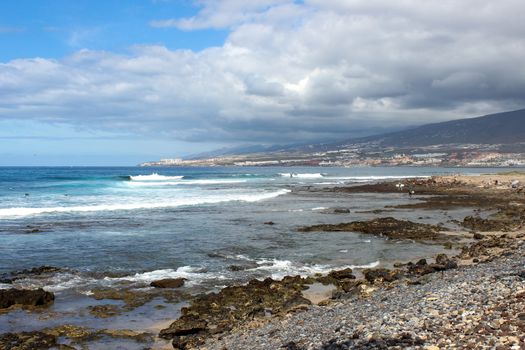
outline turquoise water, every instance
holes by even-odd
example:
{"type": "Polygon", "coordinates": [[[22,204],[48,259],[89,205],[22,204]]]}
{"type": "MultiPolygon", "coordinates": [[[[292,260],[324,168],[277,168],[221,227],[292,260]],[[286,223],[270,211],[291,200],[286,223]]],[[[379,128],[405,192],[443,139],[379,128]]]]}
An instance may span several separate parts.
{"type": "MultiPolygon", "coordinates": [[[[424,255],[434,248],[411,243],[390,242],[381,238],[349,234],[300,234],[295,230],[302,225],[339,222],[371,218],[372,214],[359,213],[369,208],[374,209],[395,201],[401,203],[411,200],[404,194],[395,194],[388,197],[370,194],[348,195],[322,195],[296,190],[308,186],[320,187],[368,182],[384,179],[459,172],[458,169],[424,168],[220,168],[142,168],[138,167],[98,168],[0,168],[0,273],[47,265],[70,268],[72,273],[55,276],[53,280],[25,281],[28,286],[41,286],[56,292],[72,291],[86,293],[95,285],[110,285],[125,282],[142,286],[154,279],[169,277],[188,277],[188,287],[214,288],[253,277],[280,276],[297,273],[308,274],[326,271],[337,266],[374,266],[381,263],[424,255]],[[323,208],[346,207],[352,212],[344,215],[328,215],[323,208]],[[242,271],[232,271],[231,265],[243,266],[242,271]],[[270,220],[276,225],[264,225],[270,220]]],[[[396,215],[409,218],[420,217],[422,213],[401,211],[396,215]]],[[[433,215],[432,221],[446,221],[451,213],[433,215]]],[[[461,169],[462,173],[486,173],[491,169],[461,169]]]]}
{"type": "MultiPolygon", "coordinates": [[[[98,329],[131,329],[156,333],[178,316],[184,300],[172,302],[157,298],[135,309],[121,311],[116,317],[100,318],[90,314],[90,307],[98,305],[124,305],[120,300],[95,300],[92,293],[100,288],[118,291],[155,293],[148,283],[160,278],[183,277],[187,280],[181,291],[192,294],[212,291],[228,285],[244,283],[253,278],[280,278],[286,275],[325,273],[334,268],[387,266],[396,261],[414,260],[444,252],[442,247],[354,233],[298,233],[297,228],[304,225],[345,222],[387,216],[429,223],[443,223],[454,230],[453,220],[473,213],[471,207],[452,211],[398,210],[378,214],[371,211],[388,205],[408,203],[419,200],[401,192],[390,194],[352,194],[306,190],[333,186],[348,185],[409,177],[456,173],[476,174],[499,171],[495,169],[387,168],[138,168],[10,168],[0,168],[0,277],[10,272],[46,265],[63,268],[61,272],[19,279],[12,284],[0,284],[0,288],[43,288],[56,294],[53,306],[34,311],[17,310],[0,314],[0,333],[34,330],[65,324],[72,324],[98,329]],[[350,213],[334,214],[329,208],[346,208],[350,213]]],[[[144,349],[144,344],[110,338],[106,343],[89,342],[88,349],[144,349]]],[[[166,342],[156,343],[148,346],[165,346],[166,342]]]]}

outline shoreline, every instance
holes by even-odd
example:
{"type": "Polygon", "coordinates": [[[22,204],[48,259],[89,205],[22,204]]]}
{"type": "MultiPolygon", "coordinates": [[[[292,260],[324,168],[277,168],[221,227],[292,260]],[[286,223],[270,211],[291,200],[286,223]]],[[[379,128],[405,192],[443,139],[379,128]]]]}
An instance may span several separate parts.
{"type": "MultiPolygon", "coordinates": [[[[508,244],[524,241],[523,237],[516,233],[512,225],[516,223],[516,218],[522,219],[522,212],[516,213],[515,207],[519,207],[525,203],[525,195],[512,187],[510,182],[518,177],[523,185],[525,175],[492,175],[473,176],[442,176],[429,179],[404,179],[400,181],[320,189],[322,191],[348,193],[397,193],[396,183],[402,182],[415,191],[415,195],[424,197],[402,209],[410,210],[410,206],[425,209],[447,208],[468,205],[478,208],[484,212],[497,211],[495,215],[485,218],[475,218],[463,223],[466,230],[460,234],[471,243],[457,243],[457,248],[463,247],[460,256],[474,247],[469,261],[452,257],[441,257],[441,264],[416,262],[411,265],[400,264],[392,270],[379,269],[370,269],[368,277],[365,273],[365,279],[356,279],[353,271],[333,271],[326,276],[311,276],[307,278],[288,276],[281,281],[265,280],[258,283],[253,281],[244,286],[233,286],[222,289],[217,295],[230,291],[230,296],[237,298],[241,295],[246,295],[246,301],[252,300],[254,296],[264,299],[278,291],[282,293],[277,297],[266,301],[273,307],[265,307],[247,317],[242,313],[218,312],[213,325],[203,316],[204,323],[192,312],[199,309],[185,308],[192,317],[193,325],[178,324],[179,329],[167,336],[167,332],[160,332],[164,338],[175,339],[174,344],[180,348],[205,347],[209,349],[223,347],[234,349],[247,337],[265,337],[251,328],[258,327],[266,328],[292,318],[296,318],[314,312],[320,313],[327,312],[335,305],[341,304],[347,306],[357,300],[368,300],[378,293],[388,293],[402,285],[417,286],[417,279],[442,274],[448,274],[481,266],[483,261],[492,264],[497,262],[502,253],[508,253],[508,244]],[[305,301],[303,290],[306,285],[322,284],[333,285],[338,293],[332,293],[330,300],[318,300],[317,306],[305,301]],[[391,272],[397,270],[412,271],[410,276],[395,277],[391,272]],[[484,242],[491,242],[493,247],[483,247],[484,242]],[[488,232],[482,232],[487,228],[493,229],[495,227],[499,229],[488,232]],[[245,292],[250,284],[254,285],[250,292],[245,292]],[[493,184],[494,178],[499,179],[497,184],[493,184]],[[503,233],[500,228],[511,232],[503,233]],[[454,267],[452,261],[460,267],[454,267]],[[520,205],[510,205],[514,202],[520,205]]],[[[386,340],[375,336],[366,341],[383,341],[418,347],[431,346],[430,341],[411,339],[393,336],[386,340]]],[[[300,349],[321,348],[334,339],[325,339],[325,343],[300,343],[305,339],[299,335],[296,339],[284,344],[280,344],[280,348],[300,349]]],[[[357,345],[335,332],[336,338],[331,344],[339,344],[334,349],[342,349],[357,345]]],[[[210,303],[210,293],[200,300],[200,313],[215,302],[221,303],[227,300],[219,298],[210,303]]],[[[195,304],[196,298],[189,302],[195,304]]],[[[382,218],[384,213],[377,213],[382,218]]],[[[361,335],[358,340],[363,341],[361,335]]],[[[519,249],[523,250],[522,244],[519,249]]]]}
{"type": "MultiPolygon", "coordinates": [[[[524,210],[514,216],[507,213],[512,206],[519,200],[518,206],[525,204],[522,192],[512,184],[517,180],[515,175],[480,175],[474,180],[468,176],[433,177],[429,179],[411,179],[403,181],[410,191],[428,196],[422,203],[430,203],[428,208],[447,208],[460,206],[467,203],[471,206],[476,206],[485,211],[500,210],[490,218],[473,218],[476,225],[472,226],[467,218],[461,223],[468,231],[466,238],[471,239],[471,243],[462,243],[462,250],[457,256],[449,257],[441,254],[436,257],[436,263],[430,265],[424,260],[398,266],[391,270],[381,268],[364,271],[366,283],[352,277],[341,281],[337,288],[343,290],[342,296],[349,294],[350,299],[356,295],[360,298],[368,298],[382,288],[388,290],[398,283],[413,285],[419,284],[418,278],[446,273],[458,269],[467,270],[498,258],[504,253],[511,254],[510,247],[519,246],[522,250],[523,232],[513,235],[491,230],[496,222],[507,225],[515,225],[514,230],[521,228],[524,210]],[[432,202],[436,197],[431,196],[437,196],[441,198],[437,204],[432,202]],[[476,231],[488,232],[483,234],[476,231]]],[[[194,321],[193,325],[184,322],[185,313],[160,335],[172,339],[174,347],[182,349],[195,347],[214,348],[243,349],[239,342],[246,334],[253,340],[255,329],[266,323],[279,323],[281,318],[299,311],[295,309],[288,310],[269,321],[267,319],[248,321],[244,320],[238,328],[231,327],[222,331],[210,333],[206,331],[207,323],[206,316],[202,317],[190,307],[186,313],[186,321],[194,321]],[[232,341],[222,341],[223,337],[232,341]]],[[[334,189],[351,193],[376,192],[383,193],[396,191],[395,182],[385,182],[377,184],[347,187],[334,189]]],[[[392,344],[415,346],[421,348],[436,345],[424,339],[410,337],[410,341],[402,336],[389,339],[392,344]]],[[[305,346],[293,341],[293,344],[280,343],[279,347],[293,349],[325,347],[322,343],[309,343],[305,346]]],[[[299,314],[306,314],[316,307],[301,305],[299,314]]],[[[315,284],[323,279],[304,280],[303,284],[315,284]]],[[[327,307],[340,298],[332,296],[331,301],[321,304],[327,307]]],[[[328,227],[337,225],[322,225],[314,230],[325,231],[328,227]]],[[[300,334],[297,338],[306,342],[309,337],[300,334]]],[[[328,339],[332,345],[338,343],[342,339],[328,339]]],[[[333,349],[351,347],[348,342],[333,349]]],[[[280,284],[275,281],[266,281],[272,287],[280,284]]],[[[352,231],[356,226],[349,228],[335,231],[352,231]]],[[[519,180],[523,183],[524,178],[520,173],[519,180]]],[[[375,337],[367,337],[368,342],[375,337]]],[[[408,239],[414,239],[413,233],[408,239]]],[[[394,238],[403,239],[399,235],[394,238]]],[[[384,340],[374,339],[379,342],[384,340]]],[[[423,228],[429,230],[428,226],[423,228]]]]}

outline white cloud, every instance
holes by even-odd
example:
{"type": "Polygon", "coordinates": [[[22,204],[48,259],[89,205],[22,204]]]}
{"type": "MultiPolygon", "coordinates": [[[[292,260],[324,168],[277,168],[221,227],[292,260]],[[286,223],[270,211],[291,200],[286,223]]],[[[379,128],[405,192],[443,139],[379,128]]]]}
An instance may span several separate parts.
{"type": "Polygon", "coordinates": [[[224,45],[195,52],[184,50],[173,51],[161,46],[135,46],[127,55],[83,50],[61,60],[20,59],[0,64],[0,119],[24,119],[67,123],[81,128],[115,130],[187,140],[297,141],[302,139],[341,138],[369,129],[429,122],[525,107],[525,68],[522,63],[525,52],[525,27],[521,18],[525,4],[516,0],[489,1],[485,0],[440,1],[416,0],[389,1],[385,0],[307,0],[302,3],[280,0],[250,2],[241,0],[215,1],[199,1],[202,10],[194,17],[155,22],[156,26],[172,26],[186,30],[209,28],[229,28],[230,33],[224,45]]]}

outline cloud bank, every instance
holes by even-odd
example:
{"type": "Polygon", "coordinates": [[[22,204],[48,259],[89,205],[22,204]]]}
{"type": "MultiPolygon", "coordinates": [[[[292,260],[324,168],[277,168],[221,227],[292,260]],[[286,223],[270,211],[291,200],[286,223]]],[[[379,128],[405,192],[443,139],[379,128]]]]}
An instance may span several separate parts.
{"type": "Polygon", "coordinates": [[[124,54],[83,49],[71,56],[60,59],[23,58],[0,64],[0,118],[67,124],[84,129],[121,131],[187,141],[247,142],[290,142],[325,139],[339,139],[381,128],[399,127],[525,107],[525,26],[522,19],[525,3],[520,0],[441,0],[306,0],[301,2],[286,0],[245,1],[241,0],[197,1],[200,11],[195,17],[157,19],[150,24],[155,27],[172,27],[176,30],[228,29],[230,33],[224,45],[195,52],[187,50],[170,50],[163,46],[135,46],[124,54]]]}

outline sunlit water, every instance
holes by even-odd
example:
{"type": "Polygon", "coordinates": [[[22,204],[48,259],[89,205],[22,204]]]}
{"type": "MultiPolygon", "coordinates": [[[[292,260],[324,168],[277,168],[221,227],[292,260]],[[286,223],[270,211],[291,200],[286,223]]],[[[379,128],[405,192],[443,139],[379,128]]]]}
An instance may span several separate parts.
{"type": "MultiPolygon", "coordinates": [[[[42,287],[57,294],[56,311],[89,303],[91,289],[102,286],[118,288],[122,284],[145,288],[153,280],[171,277],[183,277],[188,280],[183,289],[190,292],[212,290],[234,283],[243,283],[251,278],[280,277],[287,275],[324,273],[336,267],[370,267],[430,255],[440,251],[442,247],[403,241],[392,241],[379,237],[350,233],[298,233],[297,228],[304,225],[346,222],[388,215],[430,223],[447,222],[467,213],[462,211],[434,212],[399,210],[394,213],[373,214],[365,211],[417,200],[404,193],[387,194],[342,194],[297,191],[301,188],[349,185],[391,179],[452,173],[488,173],[495,169],[390,168],[159,168],[0,168],[0,274],[43,265],[49,265],[71,269],[46,279],[26,279],[15,282],[16,287],[42,287]],[[325,208],[349,208],[348,214],[327,214],[325,208]]],[[[23,320],[21,312],[0,318],[10,317],[0,331],[38,328],[43,322],[23,320]]],[[[151,323],[161,320],[179,306],[154,314],[153,305],[136,313],[134,317],[146,314],[151,323]]],[[[128,323],[130,315],[104,321],[104,326],[122,328],[119,323],[128,323]]],[[[76,314],[67,321],[79,320],[76,314]]],[[[0,289],[12,286],[0,284],[0,289]]],[[[141,327],[149,326],[142,321],[141,327]]]]}

